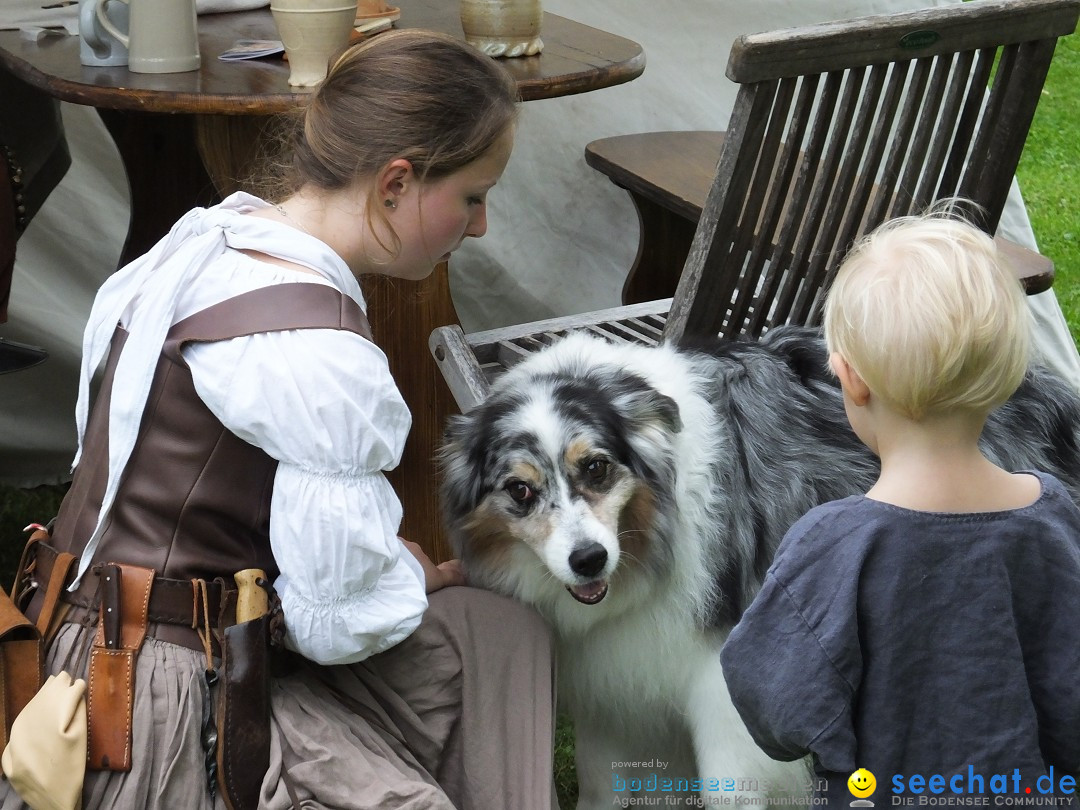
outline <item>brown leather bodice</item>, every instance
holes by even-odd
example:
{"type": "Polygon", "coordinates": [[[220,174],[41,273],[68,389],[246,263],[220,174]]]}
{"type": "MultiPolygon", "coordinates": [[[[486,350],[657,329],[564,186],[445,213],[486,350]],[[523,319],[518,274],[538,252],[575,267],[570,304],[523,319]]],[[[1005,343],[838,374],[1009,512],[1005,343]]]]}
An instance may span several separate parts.
{"type": "MultiPolygon", "coordinates": [[[[186,343],[215,341],[264,332],[312,328],[344,329],[371,339],[366,317],[353,300],[322,284],[295,283],[270,286],[221,302],[175,324],[169,332],[156,369],[135,444],[94,557],[94,562],[119,562],[154,569],[158,576],[176,579],[227,577],[244,568],[262,568],[273,578],[278,572],[269,545],[269,509],[276,462],[260,449],[231,434],[201,401],[179,350],[186,343]]],[[[96,523],[104,495],[108,465],[108,414],[115,364],[127,334],[118,328],[87,430],[82,458],[53,528],[51,546],[80,556],[96,523]]]]}

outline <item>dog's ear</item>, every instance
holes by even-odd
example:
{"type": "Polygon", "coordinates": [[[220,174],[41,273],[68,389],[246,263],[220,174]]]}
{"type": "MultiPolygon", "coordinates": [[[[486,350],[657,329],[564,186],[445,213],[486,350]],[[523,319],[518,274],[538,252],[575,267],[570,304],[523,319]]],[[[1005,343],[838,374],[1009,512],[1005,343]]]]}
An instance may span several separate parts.
{"type": "Polygon", "coordinates": [[[658,391],[640,378],[632,376],[616,382],[609,390],[614,409],[626,426],[621,432],[625,439],[628,452],[626,460],[637,476],[651,483],[655,495],[667,499],[667,486],[678,478],[675,473],[676,457],[674,436],[682,430],[683,425],[678,405],[674,399],[658,391]]]}
{"type": "Polygon", "coordinates": [[[821,328],[783,325],[770,330],[759,340],[759,345],[778,354],[806,388],[823,385],[833,388],[840,387],[836,376],[829,371],[828,356],[821,328]]]}
{"type": "Polygon", "coordinates": [[[466,414],[449,417],[438,456],[438,460],[443,479],[442,491],[444,512],[448,520],[454,520],[474,509],[495,483],[493,477],[499,473],[497,461],[501,446],[500,424],[506,416],[522,405],[522,395],[514,392],[496,391],[489,398],[466,414]]]}
{"type": "Polygon", "coordinates": [[[478,436],[481,432],[476,413],[449,416],[437,458],[442,478],[442,502],[445,519],[453,521],[475,508],[482,494],[483,439],[478,436]]]}
{"type": "Polygon", "coordinates": [[[682,431],[682,422],[678,406],[674,399],[658,391],[640,378],[634,377],[615,383],[612,401],[617,411],[626,419],[637,427],[647,427],[652,426],[673,434],[682,431]]]}

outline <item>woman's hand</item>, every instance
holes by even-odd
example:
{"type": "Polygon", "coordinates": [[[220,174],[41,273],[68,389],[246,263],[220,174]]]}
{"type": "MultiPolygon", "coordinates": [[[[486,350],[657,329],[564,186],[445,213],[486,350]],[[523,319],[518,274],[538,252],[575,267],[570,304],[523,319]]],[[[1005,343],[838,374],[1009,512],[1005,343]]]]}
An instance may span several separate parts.
{"type": "Polygon", "coordinates": [[[445,587],[466,584],[463,568],[460,559],[451,559],[435,565],[418,543],[399,538],[404,545],[420,564],[424,572],[426,593],[431,593],[445,587]]]}

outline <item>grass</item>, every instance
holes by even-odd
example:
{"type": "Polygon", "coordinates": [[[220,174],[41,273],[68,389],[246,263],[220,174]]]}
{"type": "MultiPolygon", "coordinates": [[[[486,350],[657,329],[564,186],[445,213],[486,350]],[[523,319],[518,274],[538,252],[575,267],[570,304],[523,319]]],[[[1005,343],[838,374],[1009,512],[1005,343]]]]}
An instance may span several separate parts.
{"type": "MultiPolygon", "coordinates": [[[[1080,92],[1080,37],[1073,35],[1060,41],[1018,172],[1018,176],[1041,253],[1055,261],[1056,273],[1054,287],[1072,334],[1080,336],[1080,136],[1080,105],[1076,100],[1080,92]]],[[[40,487],[29,491],[0,486],[0,584],[11,583],[22,543],[22,528],[31,521],[46,521],[56,512],[64,487],[40,487]]],[[[576,800],[576,778],[573,765],[573,734],[568,722],[560,721],[556,736],[556,781],[560,807],[572,808],[576,800]]]]}

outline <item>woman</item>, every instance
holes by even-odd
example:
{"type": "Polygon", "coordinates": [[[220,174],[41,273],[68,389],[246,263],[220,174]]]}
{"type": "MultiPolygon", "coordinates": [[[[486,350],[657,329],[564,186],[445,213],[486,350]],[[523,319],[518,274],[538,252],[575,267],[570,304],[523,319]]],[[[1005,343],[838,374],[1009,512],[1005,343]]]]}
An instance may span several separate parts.
{"type": "MultiPolygon", "coordinates": [[[[516,94],[512,80],[491,61],[448,36],[399,30],[348,49],[337,60],[309,104],[294,139],[286,196],[276,205],[239,192],[214,208],[191,211],[155,248],[102,285],[87,327],[77,419],[81,444],[75,478],[47,541],[37,546],[32,615],[58,608],[63,621],[49,649],[48,669],[89,676],[90,764],[83,791],[83,807],[221,807],[220,782],[235,807],[550,807],[551,663],[547,634],[536,617],[513,602],[460,586],[464,580],[456,560],[435,566],[417,546],[396,537],[401,508],[383,473],[399,460],[410,419],[380,351],[369,339],[358,278],[367,273],[421,279],[466,239],[486,232],[486,194],[501,176],[512,148],[516,94]],[[236,608],[235,572],[262,570],[279,597],[289,664],[266,691],[258,678],[237,682],[244,657],[266,652],[241,640],[247,591],[236,608]],[[104,382],[89,420],[89,378],[108,352],[104,382]],[[129,721],[101,695],[135,693],[129,721]],[[115,668],[117,650],[138,659],[132,677],[115,668]],[[44,593],[58,575],[66,586],[55,605],[44,593]]],[[[20,805],[7,785],[3,808],[20,805]]]]}

